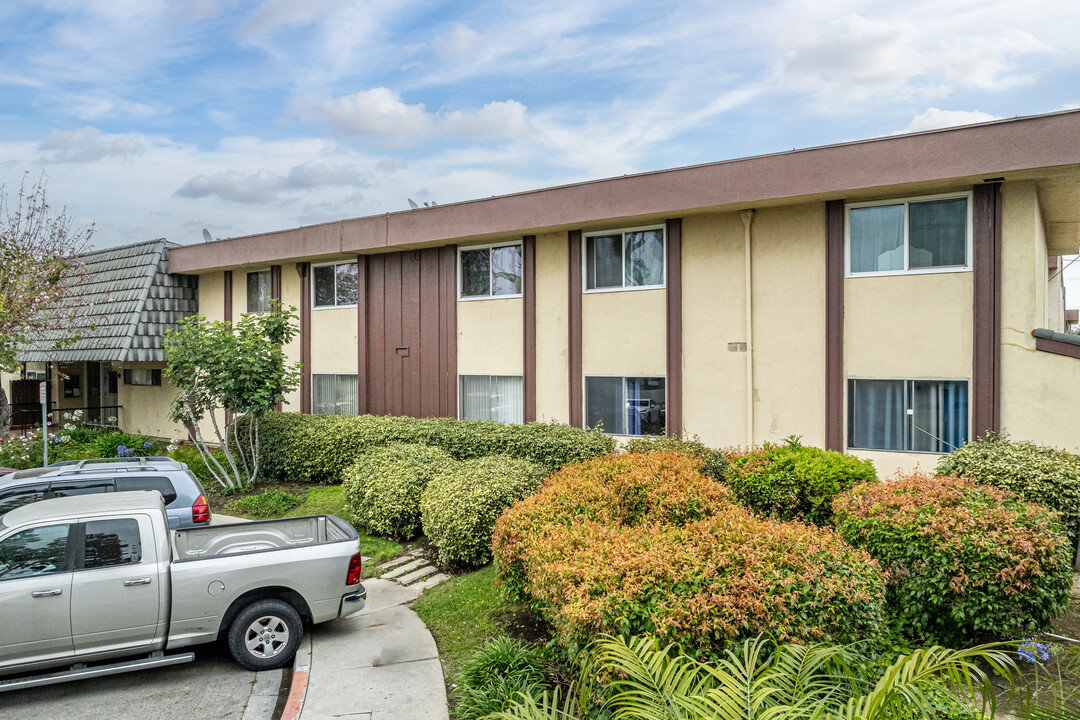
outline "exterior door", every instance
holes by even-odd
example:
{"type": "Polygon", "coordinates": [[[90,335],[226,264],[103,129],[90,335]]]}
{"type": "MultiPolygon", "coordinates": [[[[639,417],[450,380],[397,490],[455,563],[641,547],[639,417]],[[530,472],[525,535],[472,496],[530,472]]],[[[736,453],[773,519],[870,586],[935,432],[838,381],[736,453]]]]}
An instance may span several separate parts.
{"type": "Polygon", "coordinates": [[[71,525],[57,524],[21,530],[0,540],[0,603],[3,619],[0,623],[0,670],[23,664],[63,660],[73,656],[70,615],[72,577],[71,566],[73,553],[69,552],[71,525]]]}
{"type": "Polygon", "coordinates": [[[128,652],[151,646],[157,635],[162,598],[151,525],[148,516],[133,516],[121,518],[86,521],[84,536],[77,550],[71,593],[71,628],[76,656],[110,652],[128,652]]]}

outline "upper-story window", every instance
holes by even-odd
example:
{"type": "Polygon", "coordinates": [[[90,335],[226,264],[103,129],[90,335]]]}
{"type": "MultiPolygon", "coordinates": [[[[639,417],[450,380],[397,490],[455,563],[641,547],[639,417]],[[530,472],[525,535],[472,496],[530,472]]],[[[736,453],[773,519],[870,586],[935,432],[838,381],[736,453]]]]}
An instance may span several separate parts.
{"type": "Polygon", "coordinates": [[[520,296],[522,292],[522,273],[523,269],[522,248],[520,243],[464,248],[459,251],[459,299],[479,299],[493,297],[507,297],[520,296]]]}
{"type": "Polygon", "coordinates": [[[846,226],[849,276],[962,271],[970,269],[972,235],[971,192],[930,196],[898,200],[848,204],[846,226]]]}
{"type": "Polygon", "coordinates": [[[658,226],[586,234],[584,238],[585,291],[623,289],[652,288],[663,287],[665,282],[665,234],[663,226],[658,226]]]}
{"type": "Polygon", "coordinates": [[[247,272],[247,312],[252,313],[266,312],[270,310],[271,290],[270,270],[247,272]]]}
{"type": "Polygon", "coordinates": [[[357,305],[358,281],[358,266],[356,261],[337,263],[313,266],[313,304],[314,308],[325,308],[347,306],[353,306],[357,305]]]}

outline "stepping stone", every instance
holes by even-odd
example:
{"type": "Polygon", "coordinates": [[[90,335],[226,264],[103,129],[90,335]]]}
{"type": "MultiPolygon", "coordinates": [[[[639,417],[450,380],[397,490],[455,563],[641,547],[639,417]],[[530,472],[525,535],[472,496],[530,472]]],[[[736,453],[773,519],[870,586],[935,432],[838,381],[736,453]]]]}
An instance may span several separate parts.
{"type": "Polygon", "coordinates": [[[433,575],[422,581],[409,586],[410,589],[421,591],[434,586],[450,578],[448,576],[439,572],[439,574],[433,575]]]}
{"type": "Polygon", "coordinates": [[[422,559],[415,559],[388,572],[384,573],[381,577],[384,579],[394,579],[420,567],[426,564],[426,561],[422,559]]]}
{"type": "Polygon", "coordinates": [[[368,562],[373,558],[366,556],[362,556],[361,558],[361,562],[364,563],[368,562]]]}
{"type": "Polygon", "coordinates": [[[409,554],[415,557],[424,555],[425,553],[424,549],[420,548],[418,549],[414,549],[409,552],[409,554]]]}
{"type": "Polygon", "coordinates": [[[403,555],[391,559],[380,564],[378,567],[382,569],[389,569],[410,561],[413,559],[408,555],[403,555]]]}
{"type": "Polygon", "coordinates": [[[397,578],[397,582],[403,585],[407,585],[436,572],[436,568],[429,565],[427,565],[415,571],[401,577],[397,578]]]}

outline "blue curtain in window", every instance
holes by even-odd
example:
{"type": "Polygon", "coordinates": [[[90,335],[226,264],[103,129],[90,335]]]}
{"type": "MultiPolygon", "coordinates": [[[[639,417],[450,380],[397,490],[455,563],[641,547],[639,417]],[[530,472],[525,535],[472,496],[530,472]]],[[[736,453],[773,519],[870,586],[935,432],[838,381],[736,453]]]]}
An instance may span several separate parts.
{"type": "Polygon", "coordinates": [[[641,399],[641,378],[626,378],[626,427],[625,434],[630,435],[642,435],[642,430],[641,413],[637,402],[632,402],[641,399]]]}
{"type": "Polygon", "coordinates": [[[904,381],[872,380],[852,380],[849,384],[849,443],[851,447],[863,449],[904,450],[904,381]]]}

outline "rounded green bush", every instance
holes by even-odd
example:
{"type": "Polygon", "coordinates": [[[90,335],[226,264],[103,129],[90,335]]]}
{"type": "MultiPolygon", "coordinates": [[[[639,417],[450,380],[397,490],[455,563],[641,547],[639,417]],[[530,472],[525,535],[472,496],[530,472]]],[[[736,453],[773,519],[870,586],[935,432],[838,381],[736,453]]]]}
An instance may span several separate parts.
{"type": "Polygon", "coordinates": [[[1067,451],[1020,441],[1011,441],[1007,435],[996,435],[969,443],[940,459],[936,467],[936,473],[969,478],[978,483],[1012,491],[1025,500],[1042,504],[1060,513],[1074,542],[1080,526],[1080,456],[1067,451]]]}
{"type": "Polygon", "coordinates": [[[420,498],[431,479],[447,472],[456,462],[442,449],[421,445],[398,443],[390,444],[363,452],[356,461],[343,472],[343,485],[346,503],[355,524],[374,534],[395,538],[408,539],[414,538],[420,527],[420,498]]]}
{"type": "Polygon", "coordinates": [[[820,525],[828,524],[832,516],[831,505],[835,497],[858,484],[877,481],[876,471],[871,461],[838,452],[802,445],[794,440],[782,445],[765,444],[761,447],[743,451],[729,451],[725,480],[740,502],[759,513],[782,520],[804,520],[820,525]]]}
{"type": "Polygon", "coordinates": [[[527,461],[503,456],[490,456],[460,462],[432,479],[422,494],[420,504],[423,530],[428,539],[438,547],[440,562],[458,565],[484,565],[492,559],[491,541],[494,525],[503,511],[517,500],[533,493],[539,488],[546,473],[544,467],[527,461]]]}
{"type": "Polygon", "coordinates": [[[642,453],[672,450],[682,454],[688,454],[700,458],[703,464],[701,473],[716,480],[724,480],[727,464],[727,459],[722,451],[710,448],[700,441],[699,437],[684,438],[669,436],[648,436],[631,439],[625,447],[628,452],[642,453]]]}

